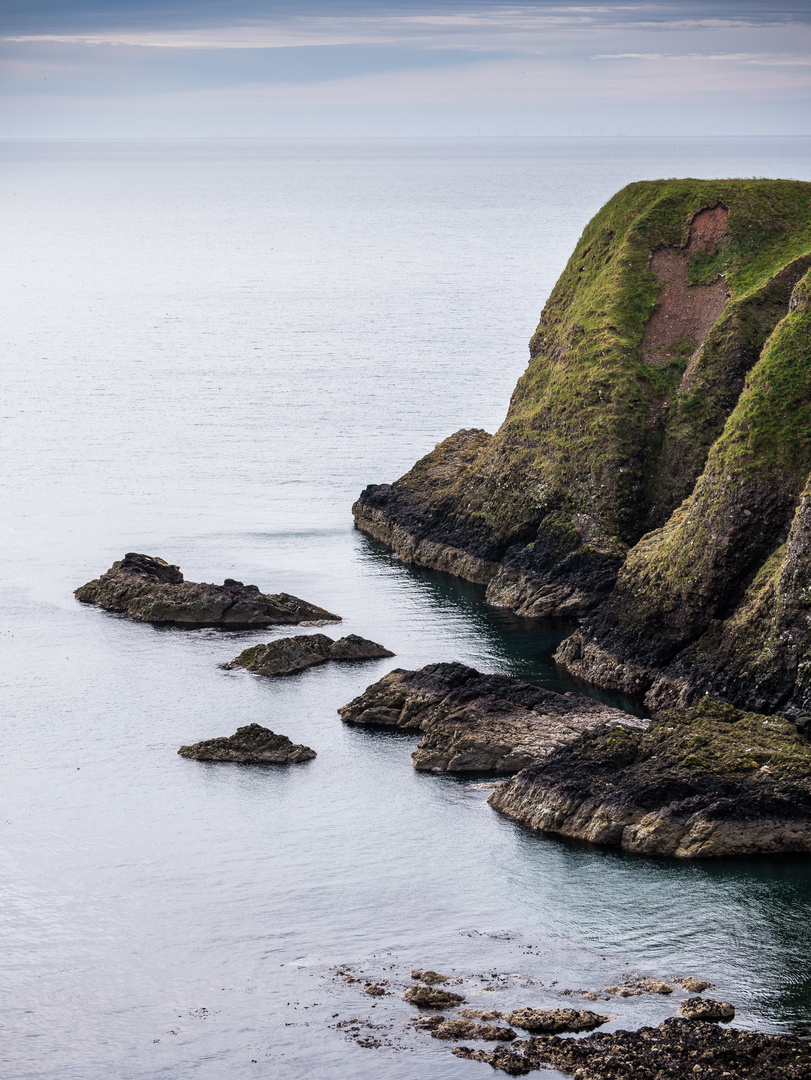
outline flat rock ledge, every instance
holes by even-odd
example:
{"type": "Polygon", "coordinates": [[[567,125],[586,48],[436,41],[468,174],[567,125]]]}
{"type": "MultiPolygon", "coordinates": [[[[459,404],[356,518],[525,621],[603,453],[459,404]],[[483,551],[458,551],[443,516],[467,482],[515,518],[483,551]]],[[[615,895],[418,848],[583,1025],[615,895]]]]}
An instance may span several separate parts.
{"type": "Polygon", "coordinates": [[[347,662],[392,657],[393,653],[376,643],[353,634],[341,638],[336,641],[323,633],[282,638],[246,649],[232,661],[221,666],[227,670],[242,668],[262,676],[281,676],[293,674],[307,668],[331,661],[347,662]]]}
{"type": "Polygon", "coordinates": [[[665,711],[645,731],[625,726],[602,727],[587,732],[540,763],[532,765],[496,789],[488,801],[492,807],[516,821],[538,831],[621,848],[643,854],[685,858],[811,851],[811,743],[783,718],[746,712],[707,698],[698,707],[665,711]]]}
{"type": "Polygon", "coordinates": [[[282,765],[299,763],[316,758],[316,752],[305,745],[292,743],[290,739],[257,724],[251,724],[239,728],[234,735],[206,740],[179,748],[178,755],[203,762],[225,762],[247,764],[282,765]]]}
{"type": "Polygon", "coordinates": [[[510,775],[538,761],[593,727],[622,724],[641,732],[648,722],[580,695],[555,693],[506,675],[486,675],[459,663],[436,663],[413,672],[397,668],[338,711],[345,723],[363,726],[375,726],[423,734],[412,759],[416,770],[437,773],[487,773],[510,775]]]}
{"type": "Polygon", "coordinates": [[[581,1038],[562,1038],[556,1035],[539,1036],[488,1051],[459,1046],[452,1051],[456,1056],[485,1063],[510,1075],[524,1075],[532,1071],[553,1068],[582,1080],[655,1080],[699,1077],[704,1080],[805,1080],[811,1073],[811,1043],[799,1037],[719,1028],[716,1024],[671,1017],[657,1027],[644,1027],[636,1031],[597,1032],[581,1038]]]}
{"type": "Polygon", "coordinates": [[[272,625],[321,624],[341,621],[339,616],[289,594],[263,594],[256,585],[247,585],[228,577],[221,586],[185,581],[179,568],[157,557],[130,552],[102,575],[75,590],[76,599],[142,622],[180,626],[185,628],[220,627],[231,629],[263,628],[272,625]]]}

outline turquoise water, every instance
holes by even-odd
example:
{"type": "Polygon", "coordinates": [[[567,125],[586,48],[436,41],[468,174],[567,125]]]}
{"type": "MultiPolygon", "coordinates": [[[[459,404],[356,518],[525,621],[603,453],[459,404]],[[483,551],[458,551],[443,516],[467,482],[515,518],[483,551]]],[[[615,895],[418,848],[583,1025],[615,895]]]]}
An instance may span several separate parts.
{"type": "MultiPolygon", "coordinates": [[[[392,667],[454,659],[564,687],[549,657],[566,626],[530,623],[484,605],[478,588],[405,566],[352,529],[350,505],[365,483],[394,479],[441,438],[462,426],[496,427],[503,416],[542,303],[588,218],[623,182],[659,175],[811,175],[806,141],[517,140],[501,142],[4,144],[1,189],[6,212],[3,345],[2,778],[3,1062],[6,1075],[36,1078],[392,1077],[413,1080],[469,1076],[484,1069],[410,1029],[398,988],[413,967],[432,966],[463,978],[471,1005],[561,1004],[560,990],[599,990],[630,972],[703,975],[739,1007],[740,1025],[801,1028],[810,1021],[811,861],[797,858],[684,865],[562,843],[527,833],[491,812],[481,783],[418,775],[409,767],[413,737],[343,727],[335,711],[392,667]],[[395,651],[396,660],[321,668],[278,682],[218,668],[245,647],[280,633],[157,630],[79,606],[71,591],[130,549],[161,554],[195,580],[238,579],[300,595],[345,616],[342,631],[371,637],[395,651]],[[176,747],[256,721],[316,748],[316,760],[288,771],[208,766],[178,758],[176,747]],[[338,964],[390,982],[398,992],[373,1000],[331,971],[338,964]],[[374,1024],[381,1046],[364,1049],[334,1025],[354,1017],[374,1024]]],[[[645,997],[603,1005],[625,1027],[673,1014],[676,1002],[645,997]]]]}

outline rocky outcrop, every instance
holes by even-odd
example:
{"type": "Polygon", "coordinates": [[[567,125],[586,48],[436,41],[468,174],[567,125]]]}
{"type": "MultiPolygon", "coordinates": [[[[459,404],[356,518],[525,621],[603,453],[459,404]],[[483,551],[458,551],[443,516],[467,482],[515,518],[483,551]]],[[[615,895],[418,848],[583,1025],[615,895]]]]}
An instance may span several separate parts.
{"type": "Polygon", "coordinates": [[[424,1030],[428,1030],[433,1038],[443,1040],[471,1039],[475,1040],[508,1042],[516,1038],[516,1033],[512,1028],[488,1024],[477,1024],[466,1018],[462,1017],[447,1019],[440,1015],[418,1020],[416,1026],[424,1030]]]}
{"type": "Polygon", "coordinates": [[[589,224],[540,317],[528,369],[516,387],[505,422],[495,435],[468,429],[446,439],[395,483],[367,486],[354,507],[357,527],[393,547],[405,559],[487,584],[487,599],[527,615],[586,615],[584,626],[561,646],[556,658],[576,676],[610,690],[646,695],[650,709],[692,703],[708,693],[745,708],[811,718],[811,551],[811,184],[794,181],[675,181],[635,183],[615,196],[589,224]]]}
{"type": "Polygon", "coordinates": [[[513,820],[536,830],[595,843],[609,844],[642,854],[685,858],[811,851],[811,744],[785,719],[744,712],[708,698],[695,708],[670,710],[652,722],[647,731],[615,725],[590,731],[498,787],[489,799],[490,805],[513,820]]]}
{"type": "Polygon", "coordinates": [[[710,1080],[804,1080],[811,1072],[811,1044],[808,1040],[788,1035],[719,1028],[716,1024],[671,1017],[657,1027],[644,1027],[636,1031],[597,1032],[581,1038],[564,1038],[554,1035],[539,1036],[488,1052],[467,1047],[455,1048],[455,1056],[486,1063],[510,1075],[525,1075],[531,1071],[553,1068],[582,1080],[654,1080],[658,1078],[700,1078],[710,1080]]]}
{"type": "Polygon", "coordinates": [[[233,736],[206,740],[180,748],[178,752],[181,756],[200,761],[268,765],[283,765],[303,762],[316,757],[316,752],[303,744],[294,744],[287,738],[257,724],[240,727],[233,736]]]}
{"type": "Polygon", "coordinates": [[[393,728],[423,735],[412,757],[415,770],[432,772],[512,774],[541,759],[556,748],[565,745],[586,730],[602,725],[624,724],[643,729],[647,722],[578,694],[557,694],[506,675],[486,675],[458,663],[431,664],[417,671],[395,669],[339,711],[344,723],[393,728]]]}
{"type": "Polygon", "coordinates": [[[507,1017],[509,1023],[532,1033],[555,1034],[565,1032],[575,1032],[590,1031],[608,1022],[612,1018],[589,1010],[577,1010],[569,1008],[559,1009],[543,1009],[519,1008],[510,1012],[507,1017]]]}
{"type": "Polygon", "coordinates": [[[698,997],[693,997],[680,1002],[679,1012],[689,1019],[711,1022],[729,1022],[735,1018],[735,1007],[727,1002],[718,1002],[711,999],[706,999],[698,997]]]}
{"type": "Polygon", "coordinates": [[[392,657],[393,653],[378,644],[353,634],[335,641],[323,633],[282,638],[248,648],[232,661],[221,666],[226,670],[243,668],[256,674],[267,676],[280,676],[293,674],[310,667],[333,661],[354,661],[392,657]]]}
{"type": "Polygon", "coordinates": [[[436,987],[425,985],[419,985],[406,988],[404,996],[405,1001],[423,1008],[442,1009],[457,1005],[465,1001],[464,996],[436,987]]]}
{"type": "Polygon", "coordinates": [[[289,594],[262,594],[258,587],[228,578],[221,586],[186,581],[177,566],[169,564],[160,558],[136,553],[128,553],[104,574],[77,589],[74,594],[80,601],[148,623],[173,625],[185,628],[220,627],[231,629],[263,628],[271,625],[318,624],[340,621],[340,617],[289,594]]]}

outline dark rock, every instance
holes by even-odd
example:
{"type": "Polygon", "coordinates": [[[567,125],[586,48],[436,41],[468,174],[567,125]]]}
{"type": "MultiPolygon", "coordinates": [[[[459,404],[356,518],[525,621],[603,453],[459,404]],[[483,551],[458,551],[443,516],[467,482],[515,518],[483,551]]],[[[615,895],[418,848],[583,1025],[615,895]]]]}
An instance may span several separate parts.
{"type": "Polygon", "coordinates": [[[181,756],[201,761],[272,765],[297,763],[316,758],[316,752],[304,745],[294,744],[285,736],[276,734],[256,723],[240,727],[233,736],[205,740],[192,745],[181,747],[178,752],[181,756]]]}
{"type": "Polygon", "coordinates": [[[441,1024],[432,1026],[431,1037],[442,1040],[475,1039],[479,1040],[508,1042],[516,1038],[516,1032],[511,1028],[485,1024],[477,1024],[466,1018],[457,1018],[448,1020],[444,1020],[441,1024]]]}
{"type": "Polygon", "coordinates": [[[510,1024],[531,1032],[554,1034],[562,1032],[574,1032],[589,1031],[608,1022],[612,1018],[586,1010],[577,1010],[569,1008],[559,1009],[542,1009],[518,1008],[509,1013],[506,1018],[510,1024]]]}
{"type": "Polygon", "coordinates": [[[729,1022],[735,1018],[735,1009],[729,1002],[718,1002],[711,999],[706,999],[699,997],[692,997],[681,1002],[679,1006],[679,1012],[688,1019],[710,1022],[729,1022]]]}
{"type": "Polygon", "coordinates": [[[77,589],[74,594],[82,602],[99,606],[106,610],[123,614],[138,621],[192,628],[211,626],[232,629],[262,628],[273,625],[339,622],[339,617],[289,594],[263,594],[256,585],[246,585],[229,577],[222,586],[185,581],[178,568],[158,558],[129,552],[123,560],[117,562],[104,574],[77,589]]]}
{"type": "Polygon", "coordinates": [[[412,759],[418,771],[511,774],[546,756],[552,750],[576,738],[583,731],[602,724],[629,724],[644,728],[648,723],[588,698],[572,694],[557,694],[506,675],[484,675],[459,663],[431,664],[417,671],[394,670],[339,711],[344,723],[378,726],[423,733],[412,759]]]}
{"type": "Polygon", "coordinates": [[[229,663],[222,665],[224,669],[244,668],[256,674],[267,676],[280,676],[293,674],[304,669],[331,661],[354,661],[390,657],[395,655],[378,644],[353,634],[335,641],[323,633],[276,639],[268,643],[250,647],[229,663]]]}
{"type": "Polygon", "coordinates": [[[593,842],[616,845],[638,853],[690,857],[811,851],[811,746],[787,720],[744,712],[707,698],[698,708],[668,711],[653,722],[647,732],[618,726],[590,731],[498,787],[489,798],[490,805],[513,819],[537,830],[593,842]]]}
{"type": "Polygon", "coordinates": [[[462,995],[434,987],[423,985],[407,987],[404,996],[404,1000],[420,1007],[442,1009],[462,1003],[465,999],[462,995]]]}
{"type": "Polygon", "coordinates": [[[673,982],[679,985],[687,992],[693,994],[699,994],[711,987],[711,983],[690,976],[674,978],[673,982]]]}
{"type": "Polygon", "coordinates": [[[440,984],[448,981],[448,977],[430,969],[426,970],[418,969],[414,969],[411,973],[411,978],[421,981],[429,985],[440,984]]]}
{"type": "Polygon", "coordinates": [[[723,1028],[713,1024],[679,1018],[670,1018],[657,1027],[644,1027],[636,1031],[619,1030],[588,1035],[582,1038],[562,1038],[556,1035],[539,1036],[490,1052],[463,1047],[453,1049],[456,1056],[486,1063],[510,1075],[524,1075],[533,1070],[553,1068],[582,1080],[683,1080],[699,1077],[703,1080],[806,1080],[811,1073],[811,1044],[806,1040],[791,1036],[723,1028]]]}

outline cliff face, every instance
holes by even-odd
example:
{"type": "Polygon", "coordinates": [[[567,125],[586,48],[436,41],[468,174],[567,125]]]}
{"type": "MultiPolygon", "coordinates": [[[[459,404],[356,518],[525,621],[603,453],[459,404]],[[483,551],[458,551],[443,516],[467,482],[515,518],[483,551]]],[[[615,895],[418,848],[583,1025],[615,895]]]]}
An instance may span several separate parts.
{"type": "Polygon", "coordinates": [[[806,602],[811,489],[806,489],[811,460],[811,184],[787,181],[674,181],[634,183],[614,197],[589,224],[547,303],[530,346],[531,362],[516,388],[504,423],[495,435],[468,429],[448,438],[393,484],[369,486],[353,507],[358,527],[394,547],[404,558],[487,584],[488,599],[528,615],[589,614],[583,628],[560,648],[559,659],[579,675],[609,688],[648,693],[650,705],[685,703],[706,690],[749,708],[811,711],[806,602]]]}

